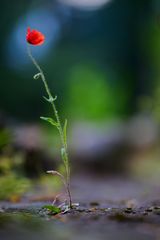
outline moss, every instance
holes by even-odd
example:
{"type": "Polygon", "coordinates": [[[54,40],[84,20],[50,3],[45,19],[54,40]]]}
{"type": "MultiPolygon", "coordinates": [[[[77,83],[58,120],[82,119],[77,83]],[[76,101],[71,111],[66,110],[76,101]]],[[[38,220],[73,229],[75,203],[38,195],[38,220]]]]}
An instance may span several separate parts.
{"type": "Polygon", "coordinates": [[[13,174],[8,174],[10,175],[2,176],[0,178],[0,190],[1,188],[0,195],[0,200],[9,200],[14,202],[18,201],[25,192],[29,189],[30,185],[30,181],[28,179],[24,178],[19,178],[13,174]]]}

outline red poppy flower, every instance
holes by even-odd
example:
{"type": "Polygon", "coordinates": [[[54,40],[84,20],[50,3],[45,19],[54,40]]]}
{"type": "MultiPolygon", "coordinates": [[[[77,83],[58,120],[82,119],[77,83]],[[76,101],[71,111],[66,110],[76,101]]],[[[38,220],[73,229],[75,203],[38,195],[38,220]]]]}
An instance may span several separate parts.
{"type": "Polygon", "coordinates": [[[45,37],[42,33],[38,31],[33,29],[32,31],[28,26],[26,38],[26,40],[29,44],[36,45],[40,45],[44,43],[45,37]]]}

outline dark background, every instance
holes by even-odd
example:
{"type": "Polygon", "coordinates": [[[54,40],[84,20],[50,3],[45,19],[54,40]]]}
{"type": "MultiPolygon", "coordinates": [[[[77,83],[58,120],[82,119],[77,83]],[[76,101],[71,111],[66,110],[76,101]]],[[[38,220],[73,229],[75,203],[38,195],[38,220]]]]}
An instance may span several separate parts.
{"type": "MultiPolygon", "coordinates": [[[[33,47],[34,54],[42,65],[49,83],[53,92],[58,95],[59,101],[57,101],[61,110],[65,112],[69,118],[76,119],[74,118],[89,120],[119,118],[123,119],[137,112],[139,105],[139,100],[145,96],[150,96],[153,92],[154,87],[158,82],[159,57],[158,52],[160,44],[158,40],[160,34],[159,23],[158,1],[136,1],[118,0],[111,1],[101,6],[99,1],[95,9],[83,7],[83,0],[81,8],[76,7],[76,0],[75,1],[75,6],[65,4],[61,1],[16,1],[13,3],[10,1],[2,1],[1,6],[1,53],[0,57],[1,65],[1,83],[0,94],[1,98],[0,107],[2,112],[16,119],[20,119],[24,121],[37,121],[40,114],[45,111],[47,106],[43,102],[41,97],[42,93],[41,85],[38,81],[33,81],[32,76],[35,70],[28,58],[26,51],[25,33],[28,26],[38,29],[46,35],[46,41],[44,45],[40,47],[33,47]]],[[[90,3],[91,7],[94,1],[90,3]]]]}

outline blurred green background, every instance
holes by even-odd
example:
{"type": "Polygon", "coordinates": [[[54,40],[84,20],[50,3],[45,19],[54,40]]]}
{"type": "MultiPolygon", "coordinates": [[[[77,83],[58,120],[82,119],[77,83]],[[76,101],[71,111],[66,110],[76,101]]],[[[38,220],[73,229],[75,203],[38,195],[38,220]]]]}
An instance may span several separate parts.
{"type": "Polygon", "coordinates": [[[36,71],[29,60],[26,51],[26,44],[25,40],[26,30],[28,26],[38,29],[44,33],[46,37],[46,41],[44,45],[40,47],[33,47],[33,51],[35,56],[39,61],[44,70],[53,93],[57,94],[59,99],[57,103],[60,109],[71,119],[88,119],[92,121],[99,119],[125,118],[137,111],[138,103],[139,98],[145,95],[151,94],[153,90],[153,85],[158,84],[159,76],[159,49],[160,44],[159,37],[160,35],[158,5],[158,1],[154,0],[131,1],[123,0],[109,0],[91,1],[83,0],[81,4],[77,0],[59,1],[17,1],[15,2],[2,1],[1,8],[1,53],[0,57],[1,65],[1,85],[0,92],[1,98],[0,107],[1,111],[16,119],[20,119],[26,121],[37,120],[42,113],[48,111],[46,104],[43,103],[42,96],[42,88],[41,83],[37,81],[33,81],[32,76],[36,71]]]}
{"type": "MultiPolygon", "coordinates": [[[[67,118],[69,123],[69,143],[74,172],[81,169],[93,169],[101,173],[101,171],[122,173],[129,168],[127,159],[132,159],[134,173],[138,174],[137,159],[145,159],[145,161],[139,161],[143,170],[147,160],[151,166],[140,172],[141,176],[150,174],[150,169],[158,169],[159,144],[160,68],[160,2],[156,0],[82,0],[51,0],[39,1],[33,0],[27,1],[18,0],[14,1],[1,1],[1,11],[0,66],[1,70],[0,91],[0,161],[1,183],[8,186],[14,182],[15,186],[11,185],[10,189],[14,189],[22,183],[26,192],[26,186],[30,186],[30,178],[36,178],[47,170],[53,167],[61,168],[58,163],[59,157],[59,141],[55,131],[40,120],[39,116],[51,116],[50,108],[42,97],[45,93],[41,81],[32,79],[32,76],[37,72],[27,56],[26,43],[26,30],[28,26],[44,33],[46,37],[45,43],[41,46],[32,46],[32,52],[44,71],[52,93],[58,96],[56,103],[62,119],[67,118]],[[7,181],[6,185],[3,181],[7,181]]],[[[8,198],[8,188],[0,198],[8,198]]],[[[15,196],[20,195],[16,191],[15,196]]]]}

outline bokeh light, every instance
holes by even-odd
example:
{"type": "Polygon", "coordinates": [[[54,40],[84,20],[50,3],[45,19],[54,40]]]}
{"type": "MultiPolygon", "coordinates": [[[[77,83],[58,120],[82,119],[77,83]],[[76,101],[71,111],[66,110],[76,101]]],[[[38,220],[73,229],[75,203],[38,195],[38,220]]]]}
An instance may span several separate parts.
{"type": "Polygon", "coordinates": [[[31,64],[29,60],[26,55],[26,38],[25,38],[28,25],[31,29],[36,29],[42,32],[45,36],[46,37],[45,42],[40,48],[42,49],[39,51],[39,47],[32,47],[33,52],[39,59],[44,58],[51,48],[52,48],[53,51],[55,47],[58,40],[60,36],[61,29],[61,25],[59,20],[54,13],[46,9],[39,8],[39,9],[29,11],[24,17],[20,17],[20,19],[15,24],[12,30],[8,35],[8,39],[6,42],[5,49],[6,61],[9,66],[10,67],[15,69],[20,70],[22,69],[23,65],[30,64],[31,64]]]}
{"type": "Polygon", "coordinates": [[[69,6],[84,10],[96,10],[102,7],[106,4],[112,1],[110,0],[80,0],[82,1],[76,0],[58,0],[64,4],[69,5],[69,6]]]}

